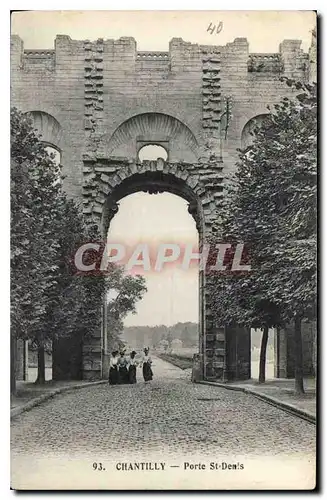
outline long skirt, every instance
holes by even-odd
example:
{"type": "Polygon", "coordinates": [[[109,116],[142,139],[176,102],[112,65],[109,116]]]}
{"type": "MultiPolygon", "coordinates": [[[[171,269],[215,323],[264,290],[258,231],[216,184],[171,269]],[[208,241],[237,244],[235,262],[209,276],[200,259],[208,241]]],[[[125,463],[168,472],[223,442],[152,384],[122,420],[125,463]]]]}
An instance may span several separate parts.
{"type": "Polygon", "coordinates": [[[150,363],[146,362],[144,363],[143,364],[143,377],[145,382],[148,381],[152,380],[153,376],[153,374],[150,363]]]}
{"type": "Polygon", "coordinates": [[[132,365],[130,366],[129,367],[129,383],[131,384],[135,384],[136,382],[136,366],[132,365]]]}
{"type": "Polygon", "coordinates": [[[126,366],[122,366],[120,367],[119,368],[119,383],[121,384],[125,384],[129,383],[129,378],[128,371],[126,366]]]}
{"type": "Polygon", "coordinates": [[[118,383],[118,371],[117,367],[111,367],[109,370],[109,384],[112,385],[117,385],[118,383]]]}

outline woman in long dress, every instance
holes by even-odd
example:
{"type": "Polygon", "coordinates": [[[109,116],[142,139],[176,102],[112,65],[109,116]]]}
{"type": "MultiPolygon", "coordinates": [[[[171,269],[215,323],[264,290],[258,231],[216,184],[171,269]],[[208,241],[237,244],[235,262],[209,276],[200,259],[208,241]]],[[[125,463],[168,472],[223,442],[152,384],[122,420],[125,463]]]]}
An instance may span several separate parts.
{"type": "Polygon", "coordinates": [[[128,371],[127,366],[128,362],[125,356],[125,351],[124,351],[122,352],[121,352],[119,357],[118,360],[119,382],[121,384],[126,384],[129,382],[128,371]]]}
{"type": "Polygon", "coordinates": [[[150,381],[151,381],[153,377],[153,373],[151,368],[152,362],[151,358],[149,355],[149,348],[144,348],[144,353],[142,361],[143,363],[142,372],[143,370],[143,377],[145,382],[150,381]]]}
{"type": "Polygon", "coordinates": [[[117,385],[118,383],[118,351],[113,351],[111,357],[110,356],[109,371],[109,384],[112,385],[117,385]]]}
{"type": "Polygon", "coordinates": [[[128,370],[129,379],[129,383],[131,384],[135,384],[136,382],[136,368],[138,363],[137,362],[135,358],[136,352],[134,351],[132,351],[130,355],[128,370]]]}

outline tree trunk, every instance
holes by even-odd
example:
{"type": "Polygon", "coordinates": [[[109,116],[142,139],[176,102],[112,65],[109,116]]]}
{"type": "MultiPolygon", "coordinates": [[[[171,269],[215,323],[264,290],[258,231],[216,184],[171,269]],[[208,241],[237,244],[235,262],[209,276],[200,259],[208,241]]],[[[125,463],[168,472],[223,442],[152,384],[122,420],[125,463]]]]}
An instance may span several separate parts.
{"type": "Polygon", "coordinates": [[[295,394],[304,394],[303,373],[303,356],[302,345],[301,322],[301,318],[298,316],[295,317],[294,327],[295,361],[295,394]]]}
{"type": "Polygon", "coordinates": [[[10,348],[11,354],[10,373],[11,371],[10,378],[10,386],[11,394],[14,395],[16,394],[16,353],[17,345],[16,336],[12,331],[11,334],[11,344],[10,348]]]}
{"type": "Polygon", "coordinates": [[[44,344],[43,340],[40,340],[38,346],[38,371],[37,378],[35,382],[37,384],[45,384],[45,353],[44,344]]]}
{"type": "Polygon", "coordinates": [[[262,330],[264,332],[262,333],[261,346],[260,354],[259,371],[259,383],[264,383],[265,381],[266,358],[266,353],[268,340],[268,336],[269,330],[267,325],[266,324],[262,330]]]}

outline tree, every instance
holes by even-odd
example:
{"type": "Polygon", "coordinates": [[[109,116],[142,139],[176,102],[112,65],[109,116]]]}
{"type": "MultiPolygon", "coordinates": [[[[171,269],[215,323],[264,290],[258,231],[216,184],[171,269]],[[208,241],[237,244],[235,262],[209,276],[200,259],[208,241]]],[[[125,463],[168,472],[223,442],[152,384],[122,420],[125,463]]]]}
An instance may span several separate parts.
{"type": "Polygon", "coordinates": [[[179,337],[182,342],[183,347],[186,347],[188,345],[189,341],[189,335],[188,331],[187,326],[184,326],[181,331],[180,336],[181,337],[179,337]]]}
{"type": "MultiPolygon", "coordinates": [[[[59,170],[32,129],[29,119],[14,108],[11,112],[11,265],[11,317],[13,346],[18,338],[36,338],[41,351],[44,346],[44,331],[41,326],[45,320],[52,289],[56,282],[57,267],[55,263],[58,244],[56,237],[56,222],[58,214],[56,202],[60,188],[58,181],[59,170]]],[[[16,369],[12,362],[12,370],[16,369]]],[[[12,371],[12,381],[15,375],[12,371]]]]}
{"type": "MultiPolygon", "coordinates": [[[[96,226],[86,225],[80,208],[63,193],[60,181],[60,168],[55,163],[34,131],[28,118],[15,109],[11,110],[11,179],[12,183],[11,196],[11,292],[12,345],[16,343],[17,338],[29,339],[36,345],[38,352],[38,370],[37,383],[45,383],[45,372],[44,353],[46,349],[51,349],[52,343],[59,339],[77,337],[79,344],[99,326],[101,319],[101,308],[106,284],[104,276],[82,275],[74,268],[73,262],[75,253],[78,247],[88,241],[100,240],[100,235],[96,226]]],[[[15,364],[12,361],[12,388],[14,392],[15,364]]]]}
{"type": "MultiPolygon", "coordinates": [[[[215,248],[217,244],[222,243],[229,245],[225,252],[222,270],[211,271],[207,279],[207,286],[209,290],[209,303],[216,323],[222,327],[240,327],[258,329],[262,332],[259,369],[259,383],[263,383],[265,379],[266,353],[269,329],[280,325],[280,316],[278,308],[272,301],[267,299],[267,286],[269,286],[269,276],[265,274],[265,280],[262,275],[263,269],[257,251],[260,240],[258,233],[251,225],[251,220],[255,220],[251,207],[254,198],[246,191],[248,186],[247,175],[240,168],[232,179],[225,197],[221,205],[214,230],[210,240],[211,249],[215,248]],[[251,271],[235,271],[232,267],[236,246],[240,243],[245,243],[241,261],[242,265],[251,265],[251,271]]],[[[208,266],[217,260],[217,252],[211,250],[208,266]]]]}
{"type": "Polygon", "coordinates": [[[239,279],[235,276],[219,276],[213,286],[216,290],[216,298],[217,316],[227,321],[255,325],[261,323],[265,329],[261,353],[261,371],[264,364],[267,333],[267,327],[293,322],[296,348],[295,392],[303,392],[301,321],[305,318],[310,319],[315,316],[316,290],[316,152],[316,86],[299,83],[286,79],[286,84],[294,89],[294,99],[284,98],[281,103],[274,106],[266,120],[255,130],[253,143],[240,153],[240,158],[230,191],[221,212],[222,234],[233,241],[246,242],[252,270],[249,276],[239,279]]]}
{"type": "Polygon", "coordinates": [[[169,328],[166,338],[166,340],[168,344],[168,349],[170,353],[172,349],[173,334],[172,330],[173,329],[169,328]]]}
{"type": "Polygon", "coordinates": [[[285,79],[286,84],[298,92],[294,100],[284,99],[280,105],[275,106],[269,123],[265,123],[257,135],[251,155],[257,166],[262,159],[259,149],[265,148],[264,164],[270,166],[269,174],[265,176],[265,191],[270,193],[274,213],[269,216],[270,225],[264,229],[270,233],[270,245],[266,246],[265,257],[267,262],[278,264],[278,272],[271,273],[271,280],[268,297],[276,303],[281,309],[284,322],[292,322],[294,326],[295,354],[295,392],[304,393],[303,381],[301,323],[303,319],[314,319],[316,312],[316,203],[317,133],[316,114],[317,110],[316,85],[308,85],[285,79]]]}
{"type": "MultiPolygon", "coordinates": [[[[56,369],[56,377],[61,378],[60,365],[65,366],[65,377],[81,378],[82,365],[76,361],[81,361],[83,342],[96,330],[100,328],[101,322],[101,311],[106,288],[106,278],[100,273],[95,272],[82,273],[75,267],[74,258],[77,249],[86,242],[101,243],[101,237],[96,225],[86,225],[81,212],[76,203],[63,197],[61,205],[59,230],[57,235],[59,243],[57,284],[54,293],[54,300],[47,316],[48,322],[45,329],[52,341],[53,349],[53,359],[56,369]],[[70,365],[68,371],[66,365],[70,365]]],[[[85,255],[83,260],[92,262],[95,256],[92,251],[85,255]]]]}
{"type": "Polygon", "coordinates": [[[280,325],[280,315],[278,307],[272,302],[265,298],[265,290],[259,287],[258,282],[259,269],[253,269],[250,274],[240,273],[238,274],[230,270],[224,273],[220,273],[208,280],[208,284],[211,308],[217,324],[231,327],[238,326],[248,328],[260,329],[262,333],[260,353],[259,372],[259,383],[265,382],[266,353],[269,329],[280,325]]]}
{"type": "Polygon", "coordinates": [[[133,276],[125,273],[123,267],[115,266],[111,265],[109,269],[108,276],[106,282],[107,290],[114,290],[118,293],[116,297],[113,301],[108,303],[107,316],[108,340],[109,340],[108,344],[112,346],[115,344],[119,343],[119,337],[123,331],[123,319],[129,314],[136,314],[136,305],[139,300],[141,300],[144,294],[147,290],[144,276],[139,275],[133,276]]]}

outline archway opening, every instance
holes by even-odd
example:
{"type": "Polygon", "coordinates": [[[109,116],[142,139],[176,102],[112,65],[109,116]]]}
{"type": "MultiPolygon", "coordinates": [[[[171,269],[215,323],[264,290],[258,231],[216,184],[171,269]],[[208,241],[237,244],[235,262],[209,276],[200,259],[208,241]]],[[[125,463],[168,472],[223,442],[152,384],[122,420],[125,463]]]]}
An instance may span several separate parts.
{"type": "MultiPolygon", "coordinates": [[[[195,221],[188,211],[189,203],[180,196],[166,191],[160,192],[154,196],[146,192],[132,190],[132,194],[121,196],[118,203],[119,210],[111,220],[107,239],[112,243],[117,242],[126,246],[129,257],[138,244],[148,245],[152,268],[146,270],[140,265],[140,272],[146,281],[147,291],[136,305],[136,314],[128,314],[124,319],[124,327],[119,336],[128,351],[134,349],[140,354],[144,346],[149,346],[153,356],[163,357],[167,356],[184,358],[191,365],[193,355],[199,351],[199,277],[198,262],[194,260],[187,269],[182,269],[181,262],[187,245],[191,245],[194,252],[198,249],[199,236],[195,221]],[[155,268],[161,244],[176,245],[180,250],[180,258],[159,270],[155,268]]],[[[108,332],[108,349],[116,348],[117,339],[109,338],[111,332],[108,332]]]]}
{"type": "Polygon", "coordinates": [[[156,160],[159,158],[164,159],[162,160],[167,161],[168,157],[168,154],[165,148],[162,146],[154,144],[144,145],[139,151],[138,156],[139,161],[143,162],[145,160],[156,160]]]}

